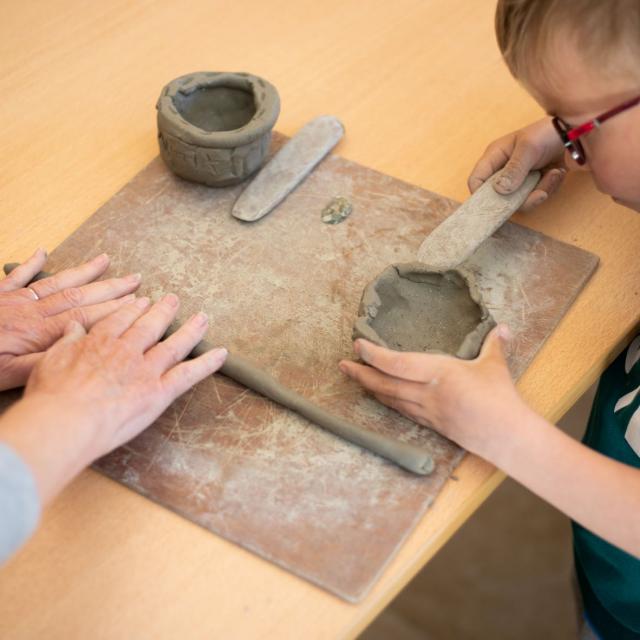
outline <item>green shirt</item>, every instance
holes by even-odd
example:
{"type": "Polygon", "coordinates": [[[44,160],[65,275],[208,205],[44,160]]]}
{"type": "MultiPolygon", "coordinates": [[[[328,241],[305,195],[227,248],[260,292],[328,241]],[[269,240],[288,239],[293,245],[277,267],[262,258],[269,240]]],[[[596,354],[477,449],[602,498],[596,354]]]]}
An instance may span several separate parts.
{"type": "MultiPolygon", "coordinates": [[[[604,640],[640,639],[640,560],[608,543],[576,523],[573,523],[574,545],[576,571],[584,601],[586,617],[604,640]]],[[[607,456],[623,463],[640,469],[640,335],[631,344],[614,362],[603,375],[600,381],[583,441],[589,447],[607,456]]]]}

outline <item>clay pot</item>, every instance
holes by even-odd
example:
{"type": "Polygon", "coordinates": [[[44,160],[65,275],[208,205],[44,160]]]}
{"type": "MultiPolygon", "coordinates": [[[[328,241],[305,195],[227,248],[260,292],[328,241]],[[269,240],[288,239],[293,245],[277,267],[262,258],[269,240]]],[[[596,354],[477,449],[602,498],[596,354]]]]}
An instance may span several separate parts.
{"type": "Polygon", "coordinates": [[[272,129],[279,114],[280,102],[276,88],[264,79],[245,73],[198,72],[176,78],[163,88],[156,106],[160,152],[167,166],[176,174],[189,180],[216,187],[237,184],[259,169],[269,149],[272,129]]]}
{"type": "Polygon", "coordinates": [[[353,333],[353,338],[364,338],[382,346],[401,351],[444,353],[466,359],[476,358],[487,334],[496,324],[484,302],[472,274],[463,269],[436,271],[421,263],[392,264],[364,289],[353,333]]]}

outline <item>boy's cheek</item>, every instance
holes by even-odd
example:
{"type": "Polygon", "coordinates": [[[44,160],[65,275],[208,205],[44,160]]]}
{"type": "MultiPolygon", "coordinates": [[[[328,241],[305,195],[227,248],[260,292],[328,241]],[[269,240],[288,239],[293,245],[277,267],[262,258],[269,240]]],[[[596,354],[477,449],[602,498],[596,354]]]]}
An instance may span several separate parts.
{"type": "Polygon", "coordinates": [[[595,184],[599,191],[610,196],[620,204],[636,211],[640,209],[640,182],[637,170],[633,171],[631,168],[638,165],[629,165],[622,167],[618,164],[613,162],[608,165],[599,162],[590,167],[595,184]]]}
{"type": "Polygon", "coordinates": [[[590,162],[590,169],[595,184],[598,190],[603,193],[615,197],[622,197],[623,186],[620,173],[615,171],[615,167],[612,168],[611,164],[604,163],[602,158],[590,162]]]}
{"type": "Polygon", "coordinates": [[[591,174],[598,190],[613,197],[629,202],[640,202],[640,157],[636,157],[639,150],[630,145],[628,138],[621,138],[616,135],[606,136],[594,136],[585,147],[588,161],[587,167],[591,174]]]}

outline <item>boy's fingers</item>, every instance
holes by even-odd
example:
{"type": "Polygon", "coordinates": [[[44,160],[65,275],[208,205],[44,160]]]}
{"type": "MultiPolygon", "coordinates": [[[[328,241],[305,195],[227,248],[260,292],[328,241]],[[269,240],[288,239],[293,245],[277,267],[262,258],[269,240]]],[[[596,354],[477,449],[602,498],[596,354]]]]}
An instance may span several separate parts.
{"type": "Polygon", "coordinates": [[[390,350],[363,339],[357,339],[354,345],[355,352],[367,363],[381,371],[397,378],[417,382],[427,382],[434,378],[442,364],[442,355],[405,352],[390,350]]]}
{"type": "Polygon", "coordinates": [[[173,294],[168,294],[150,308],[149,311],[136,320],[131,327],[124,332],[122,339],[138,350],[145,352],[153,346],[160,340],[175,317],[179,307],[179,299],[173,294]]]}
{"type": "Polygon", "coordinates": [[[147,351],[145,357],[159,373],[163,373],[185,359],[202,338],[206,332],[208,325],[208,320],[205,314],[199,313],[192,317],[173,334],[147,351]]]}
{"type": "Polygon", "coordinates": [[[13,291],[27,286],[36,274],[42,270],[46,262],[47,254],[45,250],[40,248],[26,261],[15,268],[10,274],[0,281],[0,292],[13,291]]]}
{"type": "Polygon", "coordinates": [[[216,348],[192,360],[183,362],[170,369],[166,372],[162,378],[163,382],[168,389],[173,399],[184,393],[195,384],[199,382],[219,369],[223,364],[227,356],[227,350],[223,348],[216,348]]]}
{"type": "Polygon", "coordinates": [[[339,366],[340,370],[347,375],[358,382],[366,389],[375,395],[382,395],[391,398],[413,402],[419,402],[424,392],[424,384],[409,381],[388,375],[372,367],[360,364],[350,361],[342,361],[339,366]]]}
{"type": "Polygon", "coordinates": [[[546,171],[536,187],[529,196],[521,208],[522,211],[527,211],[541,204],[550,196],[558,190],[564,179],[567,173],[566,169],[557,167],[546,171]]]}
{"type": "Polygon", "coordinates": [[[93,281],[105,272],[109,265],[109,259],[106,254],[102,254],[89,261],[79,266],[64,270],[33,283],[29,287],[36,292],[40,299],[71,287],[78,287],[93,281]]]}
{"type": "Polygon", "coordinates": [[[473,168],[467,182],[468,188],[472,194],[485,182],[508,162],[509,156],[507,150],[499,146],[491,145],[473,168]]]}
{"type": "Polygon", "coordinates": [[[491,330],[485,339],[477,360],[491,359],[495,358],[506,359],[510,350],[510,346],[512,341],[512,335],[508,326],[504,324],[500,324],[491,330]]]}
{"type": "Polygon", "coordinates": [[[375,394],[376,399],[380,402],[406,415],[416,415],[421,405],[417,402],[399,399],[399,398],[382,394],[375,394]]]}
{"type": "Polygon", "coordinates": [[[539,152],[538,148],[532,143],[527,140],[522,139],[518,139],[516,143],[510,158],[497,178],[494,183],[494,187],[497,192],[505,195],[511,193],[521,186],[527,176],[538,160],[539,152]]]}
{"type": "Polygon", "coordinates": [[[544,191],[550,196],[558,190],[567,174],[567,170],[562,167],[555,167],[545,172],[540,182],[536,188],[544,191]]]}
{"type": "Polygon", "coordinates": [[[548,198],[549,194],[546,192],[536,188],[529,195],[525,201],[520,207],[520,211],[524,212],[528,212],[534,209],[544,203],[548,198]]]}
{"type": "Polygon", "coordinates": [[[383,404],[396,411],[410,420],[420,425],[432,427],[432,423],[427,418],[422,415],[424,407],[420,405],[408,401],[400,400],[381,395],[375,395],[376,399],[383,404]]]}
{"type": "Polygon", "coordinates": [[[139,317],[143,315],[150,305],[150,300],[146,297],[142,297],[137,299],[131,303],[127,303],[122,305],[114,312],[97,321],[93,326],[91,330],[91,334],[101,335],[118,338],[128,330],[139,317]]]}
{"type": "Polygon", "coordinates": [[[39,300],[37,304],[44,316],[56,315],[75,307],[91,305],[122,297],[136,290],[140,283],[140,274],[133,274],[122,278],[115,278],[91,283],[78,287],[70,287],[39,300]]]}

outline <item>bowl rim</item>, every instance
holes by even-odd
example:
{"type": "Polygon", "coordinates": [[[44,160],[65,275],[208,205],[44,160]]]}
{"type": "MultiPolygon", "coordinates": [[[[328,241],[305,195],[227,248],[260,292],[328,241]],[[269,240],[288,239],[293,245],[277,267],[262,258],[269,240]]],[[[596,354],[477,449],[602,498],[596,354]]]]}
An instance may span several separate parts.
{"type": "Polygon", "coordinates": [[[259,76],[243,72],[204,72],[191,73],[180,76],[169,82],[162,90],[156,105],[158,116],[158,127],[159,133],[173,136],[188,144],[211,148],[234,148],[248,144],[270,132],[278,117],[280,109],[279,95],[275,86],[259,76]],[[222,131],[207,131],[186,120],[178,110],[173,99],[179,93],[187,95],[202,88],[226,86],[252,92],[257,111],[246,124],[237,129],[222,131]]]}
{"type": "Polygon", "coordinates": [[[478,355],[485,339],[490,330],[496,326],[496,322],[485,303],[472,272],[462,266],[444,270],[433,268],[426,264],[417,262],[410,262],[390,264],[377,276],[365,286],[360,303],[358,314],[353,327],[353,338],[363,338],[386,348],[391,348],[371,325],[382,303],[377,287],[378,283],[386,276],[411,279],[410,275],[415,274],[423,277],[436,276],[453,280],[459,287],[462,282],[473,302],[477,305],[480,311],[480,318],[478,323],[461,341],[455,354],[435,349],[426,350],[425,353],[452,355],[462,359],[473,359],[478,355]]]}

